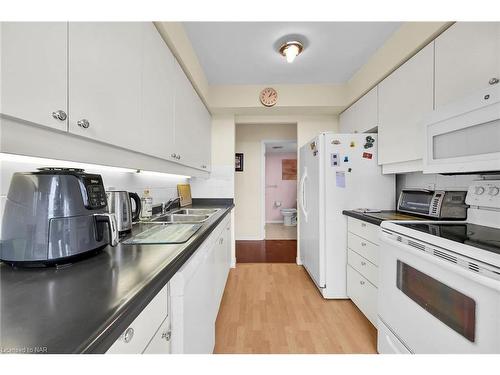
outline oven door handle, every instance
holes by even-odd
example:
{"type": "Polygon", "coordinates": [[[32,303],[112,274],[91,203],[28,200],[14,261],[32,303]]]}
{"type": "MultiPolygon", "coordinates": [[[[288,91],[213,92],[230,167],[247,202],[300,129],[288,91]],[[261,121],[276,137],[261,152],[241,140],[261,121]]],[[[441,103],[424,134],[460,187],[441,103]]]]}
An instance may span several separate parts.
{"type": "MultiPolygon", "coordinates": [[[[482,285],[498,291],[500,291],[500,280],[488,277],[474,272],[454,263],[444,260],[425,251],[416,249],[411,246],[394,239],[396,235],[383,229],[379,229],[379,236],[383,242],[385,242],[395,247],[403,250],[418,257],[437,263],[442,267],[448,270],[478,283],[482,285]]],[[[384,256],[388,253],[381,250],[380,255],[384,256]]],[[[397,235],[398,237],[406,238],[405,236],[397,235]]],[[[381,244],[381,249],[383,249],[382,247],[384,243],[381,244]]]]}

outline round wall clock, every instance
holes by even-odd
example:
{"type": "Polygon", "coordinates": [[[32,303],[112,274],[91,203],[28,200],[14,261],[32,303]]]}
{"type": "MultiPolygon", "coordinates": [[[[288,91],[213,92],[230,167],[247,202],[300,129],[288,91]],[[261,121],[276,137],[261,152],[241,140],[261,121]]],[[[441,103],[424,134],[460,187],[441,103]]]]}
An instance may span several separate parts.
{"type": "Polygon", "coordinates": [[[276,90],[272,88],[268,87],[269,88],[264,88],[261,92],[259,96],[260,102],[265,106],[269,107],[273,106],[277,103],[278,95],[276,90]]]}

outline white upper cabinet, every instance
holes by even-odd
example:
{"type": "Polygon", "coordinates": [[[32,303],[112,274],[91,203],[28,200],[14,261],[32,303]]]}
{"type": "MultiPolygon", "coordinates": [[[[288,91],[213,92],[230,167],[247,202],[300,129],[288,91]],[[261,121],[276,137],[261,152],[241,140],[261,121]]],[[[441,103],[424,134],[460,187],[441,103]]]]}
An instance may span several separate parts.
{"type": "Polygon", "coordinates": [[[356,102],[341,114],[339,119],[340,123],[340,133],[362,133],[372,129],[378,126],[378,98],[377,87],[374,87],[356,102]]]}
{"type": "Polygon", "coordinates": [[[146,23],[144,33],[144,57],[142,79],[142,133],[139,137],[145,137],[148,143],[144,144],[140,143],[144,150],[139,150],[158,157],[169,159],[174,146],[174,98],[175,92],[174,67],[175,59],[158,32],[153,23],[146,23]]]}
{"type": "Polygon", "coordinates": [[[175,142],[174,151],[171,156],[171,159],[198,169],[209,170],[210,166],[211,122],[210,116],[203,103],[192,86],[179,64],[175,61],[175,76],[176,82],[175,86],[176,90],[175,95],[175,142]]]}
{"type": "Polygon", "coordinates": [[[14,117],[56,129],[67,131],[67,23],[38,22],[2,22],[1,27],[1,77],[0,108],[2,113],[14,117]]]}
{"type": "MultiPolygon", "coordinates": [[[[434,44],[430,43],[378,85],[379,117],[378,133],[379,137],[378,164],[410,162],[421,160],[423,156],[423,129],[422,120],[425,115],[433,110],[434,50],[434,44]]],[[[417,162],[416,165],[421,167],[421,163],[417,162]]]]}
{"type": "Polygon", "coordinates": [[[500,79],[500,22],[493,23],[483,22],[459,22],[453,25],[435,40],[435,104],[436,108],[487,87],[496,80],[500,79]]]}
{"type": "Polygon", "coordinates": [[[155,135],[150,134],[141,127],[141,110],[143,39],[144,23],[130,22],[103,23],[99,22],[69,23],[69,92],[70,112],[69,131],[75,134],[136,151],[148,150],[148,144],[155,135]]]}

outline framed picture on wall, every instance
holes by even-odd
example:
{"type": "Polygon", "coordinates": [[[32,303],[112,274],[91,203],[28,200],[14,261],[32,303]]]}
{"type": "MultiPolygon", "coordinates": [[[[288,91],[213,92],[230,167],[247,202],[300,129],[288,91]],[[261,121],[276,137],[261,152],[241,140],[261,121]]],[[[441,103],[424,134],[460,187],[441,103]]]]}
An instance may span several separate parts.
{"type": "Polygon", "coordinates": [[[242,153],[236,153],[235,156],[235,171],[240,172],[242,172],[244,167],[244,154],[242,153]]]}

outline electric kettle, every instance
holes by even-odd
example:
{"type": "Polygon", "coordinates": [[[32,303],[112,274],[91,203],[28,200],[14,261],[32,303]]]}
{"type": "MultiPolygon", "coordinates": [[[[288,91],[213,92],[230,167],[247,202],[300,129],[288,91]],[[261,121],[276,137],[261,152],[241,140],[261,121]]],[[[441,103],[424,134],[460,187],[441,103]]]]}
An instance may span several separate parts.
{"type": "Polygon", "coordinates": [[[136,193],[124,191],[113,191],[106,191],[109,212],[115,214],[119,234],[123,234],[131,231],[133,222],[138,220],[141,210],[141,202],[140,198],[136,193]],[[132,211],[131,199],[135,202],[135,210],[132,211]]]}

